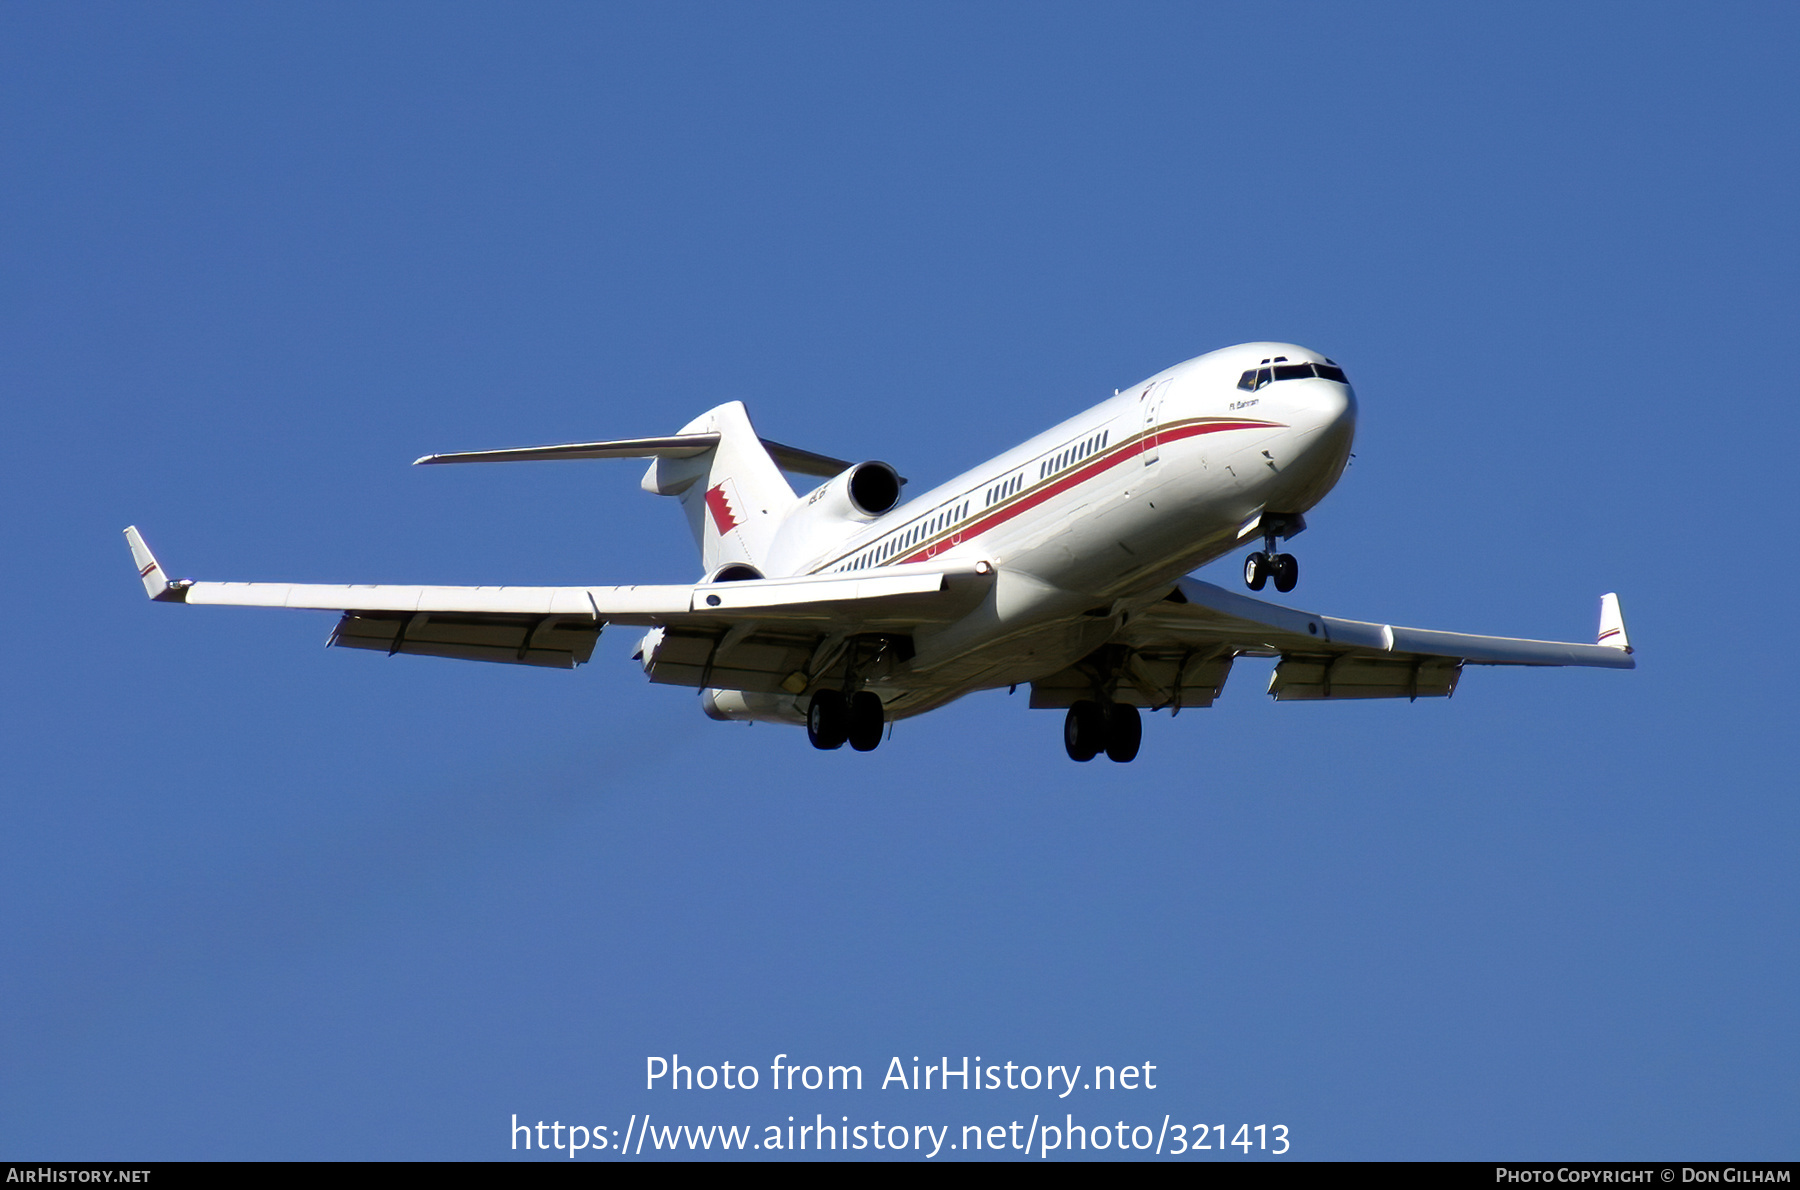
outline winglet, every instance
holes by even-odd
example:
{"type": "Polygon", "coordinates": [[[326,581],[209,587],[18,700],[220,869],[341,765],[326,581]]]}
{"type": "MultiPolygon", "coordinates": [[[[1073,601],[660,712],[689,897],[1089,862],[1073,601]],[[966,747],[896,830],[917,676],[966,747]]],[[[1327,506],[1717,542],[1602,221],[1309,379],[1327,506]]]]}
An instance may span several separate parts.
{"type": "Polygon", "coordinates": [[[1629,654],[1633,652],[1625,627],[1618,597],[1614,592],[1602,595],[1597,644],[1619,649],[1629,654]]]}
{"type": "Polygon", "coordinates": [[[186,581],[171,583],[134,525],[123,530],[148,597],[157,601],[185,601],[187,588],[190,584],[186,581]]]}

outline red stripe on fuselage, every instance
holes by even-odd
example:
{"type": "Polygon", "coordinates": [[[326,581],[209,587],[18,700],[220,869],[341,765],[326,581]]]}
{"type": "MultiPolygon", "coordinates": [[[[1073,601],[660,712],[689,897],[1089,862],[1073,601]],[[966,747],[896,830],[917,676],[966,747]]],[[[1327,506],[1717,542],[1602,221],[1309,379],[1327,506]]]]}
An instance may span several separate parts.
{"type": "Polygon", "coordinates": [[[955,545],[960,545],[1040,504],[1077,486],[1128,460],[1137,458],[1147,449],[1153,436],[1157,445],[1203,434],[1242,429],[1286,428],[1283,424],[1247,419],[1216,419],[1174,424],[1133,438],[1062,476],[1026,490],[1008,504],[1003,504],[980,516],[969,525],[952,533],[953,540],[943,539],[910,554],[883,564],[892,565],[928,560],[955,545]]]}

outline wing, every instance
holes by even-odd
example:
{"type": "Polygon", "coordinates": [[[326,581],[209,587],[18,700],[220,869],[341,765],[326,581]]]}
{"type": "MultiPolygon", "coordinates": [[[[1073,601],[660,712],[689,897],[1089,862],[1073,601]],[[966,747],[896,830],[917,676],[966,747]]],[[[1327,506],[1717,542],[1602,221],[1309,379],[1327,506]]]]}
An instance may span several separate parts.
{"type": "Polygon", "coordinates": [[[946,622],[968,612],[992,578],[984,562],[963,568],[922,565],[888,567],[880,575],[811,577],[677,585],[538,587],[477,587],[304,584],[170,580],[134,526],[124,531],[148,595],[156,601],[206,605],[332,610],[343,613],[327,644],[402,653],[568,668],[587,662],[606,623],[655,628],[643,658],[652,680],[685,685],[728,685],[755,690],[809,685],[838,656],[848,636],[904,635],[920,624],[946,622]]]}
{"type": "MultiPolygon", "coordinates": [[[[1254,599],[1198,580],[1182,579],[1166,599],[1128,622],[1114,641],[1126,651],[1116,667],[1119,699],[1150,707],[1210,706],[1222,687],[1235,658],[1246,655],[1279,657],[1268,691],[1277,700],[1447,696],[1454,691],[1464,665],[1589,666],[1627,669],[1636,667],[1616,594],[1603,595],[1598,640],[1593,644],[1531,640],[1400,627],[1320,615],[1254,599]]],[[[1056,707],[1091,695],[1096,676],[1091,665],[1073,667],[1033,685],[1032,706],[1056,707]]]]}

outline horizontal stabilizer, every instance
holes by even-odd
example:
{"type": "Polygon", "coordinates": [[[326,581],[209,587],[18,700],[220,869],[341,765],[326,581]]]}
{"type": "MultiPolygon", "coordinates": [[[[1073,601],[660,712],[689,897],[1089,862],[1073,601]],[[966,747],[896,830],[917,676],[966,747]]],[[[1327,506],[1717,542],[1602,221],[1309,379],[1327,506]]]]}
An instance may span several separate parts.
{"type": "MultiPolygon", "coordinates": [[[[414,465],[458,463],[626,458],[694,458],[718,446],[721,435],[714,432],[657,437],[427,455],[417,459],[414,465]]],[[[780,468],[794,473],[834,478],[854,465],[850,462],[760,438],[761,444],[780,468]]]]}
{"type": "Polygon", "coordinates": [[[789,446],[765,438],[759,440],[778,466],[785,471],[825,478],[836,477],[853,466],[851,462],[789,446]]]}
{"type": "Polygon", "coordinates": [[[721,436],[715,432],[658,437],[427,455],[416,460],[414,465],[457,463],[624,458],[685,458],[696,457],[717,446],[721,436]]]}

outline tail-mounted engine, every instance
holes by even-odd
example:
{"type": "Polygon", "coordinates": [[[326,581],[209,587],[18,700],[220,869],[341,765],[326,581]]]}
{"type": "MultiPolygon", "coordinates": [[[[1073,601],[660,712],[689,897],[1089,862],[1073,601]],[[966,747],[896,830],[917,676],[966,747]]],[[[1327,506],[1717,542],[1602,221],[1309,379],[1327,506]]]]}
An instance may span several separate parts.
{"type": "Polygon", "coordinates": [[[805,505],[828,515],[866,521],[889,511],[898,504],[904,482],[892,466],[884,462],[870,461],[855,465],[806,496],[805,505]]]}
{"type": "Polygon", "coordinates": [[[867,461],[853,466],[800,499],[778,529],[771,558],[771,573],[781,573],[785,567],[801,565],[898,505],[904,481],[891,465],[880,461],[867,461]]]}

